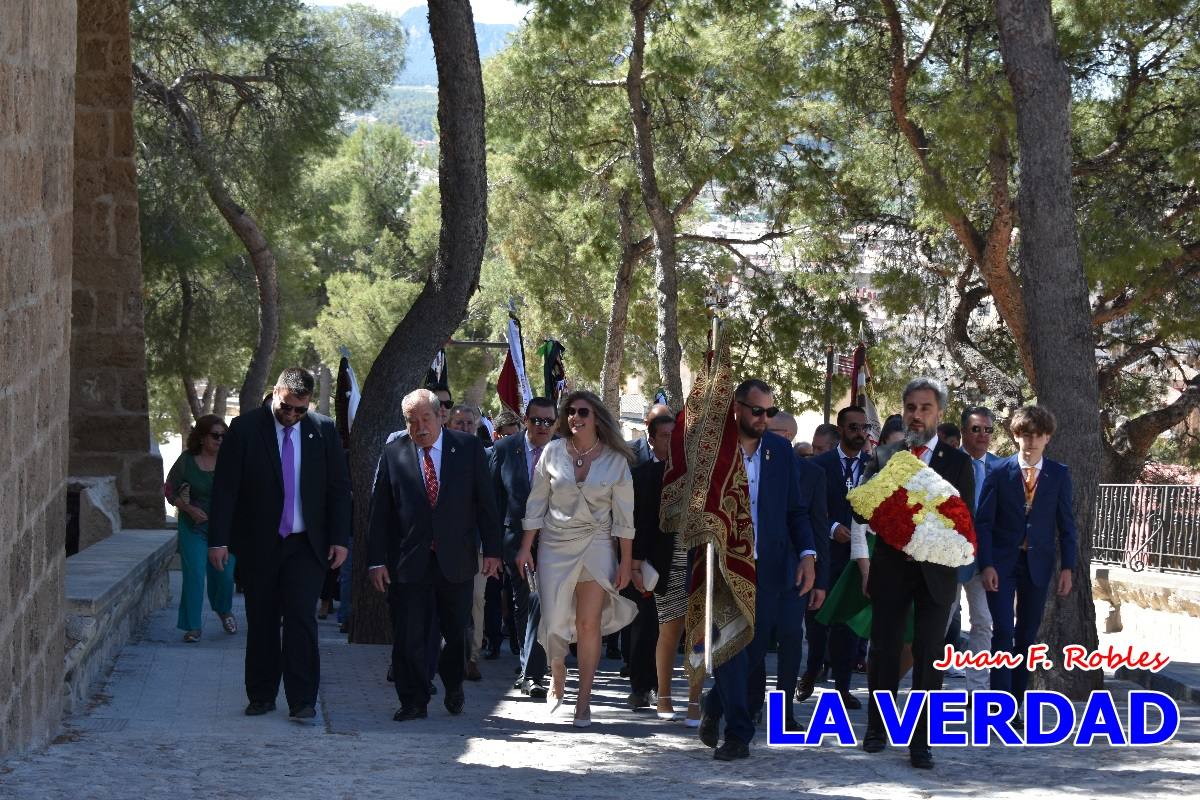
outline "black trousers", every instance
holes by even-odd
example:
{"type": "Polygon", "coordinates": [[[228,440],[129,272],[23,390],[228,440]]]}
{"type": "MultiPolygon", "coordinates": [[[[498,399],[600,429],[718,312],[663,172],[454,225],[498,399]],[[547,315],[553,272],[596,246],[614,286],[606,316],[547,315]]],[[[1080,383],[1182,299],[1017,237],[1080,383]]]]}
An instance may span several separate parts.
{"type": "MultiPolygon", "coordinates": [[[[883,690],[896,694],[900,681],[900,658],[909,607],[914,607],[913,672],[912,687],[916,690],[936,690],[942,687],[943,673],[931,665],[942,653],[947,619],[957,585],[956,571],[948,567],[922,565],[879,540],[872,558],[868,587],[872,600],[871,645],[867,687],[873,692],[883,690]]],[[[928,710],[921,715],[912,740],[912,745],[924,747],[928,741],[928,710]]],[[[876,703],[870,702],[867,729],[883,732],[882,719],[876,703]]]]}
{"type": "Polygon", "coordinates": [[[540,598],[536,593],[531,592],[529,584],[519,573],[514,562],[505,562],[505,568],[509,578],[514,605],[513,630],[519,644],[521,656],[522,677],[531,679],[539,683],[545,680],[547,669],[547,656],[542,646],[537,640],[537,630],[540,623],[540,598]]]}
{"type": "MultiPolygon", "coordinates": [[[[808,654],[805,674],[815,677],[819,673],[824,662],[829,661],[837,690],[848,692],[857,648],[856,637],[851,629],[843,623],[826,626],[817,620],[818,611],[807,610],[806,615],[806,637],[808,645],[808,654]]],[[[842,574],[849,562],[848,558],[831,560],[829,568],[834,580],[842,574]]]]}
{"type": "Polygon", "coordinates": [[[628,658],[628,668],[631,690],[636,693],[648,692],[657,688],[656,651],[658,636],[658,622],[656,604],[652,593],[646,598],[630,584],[621,594],[637,603],[637,615],[627,628],[629,632],[629,644],[625,652],[628,658]]]}
{"type": "Polygon", "coordinates": [[[464,679],[467,651],[467,641],[473,597],[473,578],[462,582],[450,582],[443,575],[435,555],[431,555],[425,575],[419,581],[407,582],[392,581],[388,590],[394,637],[392,656],[394,684],[400,703],[405,706],[425,707],[429,703],[431,611],[445,642],[437,661],[437,669],[447,693],[461,688],[464,679]]]}
{"type": "Polygon", "coordinates": [[[243,574],[247,623],[246,640],[245,681],[247,697],[252,702],[274,702],[282,679],[288,706],[293,709],[301,705],[315,705],[320,676],[316,607],[328,566],[316,558],[306,534],[298,533],[278,540],[272,553],[264,562],[249,565],[243,574]]]}

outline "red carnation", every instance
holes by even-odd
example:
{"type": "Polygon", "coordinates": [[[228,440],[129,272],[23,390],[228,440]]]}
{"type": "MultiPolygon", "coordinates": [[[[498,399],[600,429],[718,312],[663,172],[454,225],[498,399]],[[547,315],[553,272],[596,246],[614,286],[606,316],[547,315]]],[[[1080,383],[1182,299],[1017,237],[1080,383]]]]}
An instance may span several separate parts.
{"type": "Polygon", "coordinates": [[[901,486],[885,500],[877,506],[869,521],[871,529],[890,546],[901,551],[909,542],[915,530],[913,515],[921,506],[909,504],[907,491],[901,486]]]}
{"type": "Polygon", "coordinates": [[[960,496],[951,496],[937,507],[937,511],[951,521],[955,530],[974,545],[977,541],[971,513],[960,496]]]}

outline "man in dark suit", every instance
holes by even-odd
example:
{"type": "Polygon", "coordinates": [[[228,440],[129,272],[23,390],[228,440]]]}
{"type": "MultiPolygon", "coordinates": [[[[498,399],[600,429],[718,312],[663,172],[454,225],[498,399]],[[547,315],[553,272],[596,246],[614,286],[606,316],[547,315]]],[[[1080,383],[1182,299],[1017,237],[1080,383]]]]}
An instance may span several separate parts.
{"type": "MultiPolygon", "coordinates": [[[[865,412],[860,406],[848,406],[838,411],[839,445],[814,457],[808,462],[824,472],[829,525],[822,531],[815,532],[818,538],[825,537],[831,550],[827,569],[820,573],[827,576],[826,591],[840,577],[850,560],[850,526],[853,514],[846,498],[849,490],[857,486],[865,471],[869,459],[863,451],[868,429],[865,412]]],[[[825,627],[811,611],[807,619],[808,663],[797,689],[797,701],[803,701],[813,694],[816,678],[827,655],[831,666],[836,688],[848,709],[860,709],[862,704],[849,691],[851,676],[856,650],[856,638],[847,625],[840,623],[825,627]]]]}
{"type": "MultiPolygon", "coordinates": [[[[1051,582],[1060,598],[1072,590],[1072,571],[1077,559],[1078,539],[1072,507],[1072,483],[1067,466],[1044,457],[1044,450],[1057,426],[1052,412],[1038,405],[1019,409],[1014,415],[1011,430],[1019,446],[1018,453],[998,463],[986,477],[977,518],[979,563],[993,621],[992,650],[1024,654],[1036,640],[1051,582]],[[1056,556],[1061,566],[1055,579],[1056,556]]],[[[1021,705],[1028,682],[1029,670],[1024,666],[1016,669],[996,668],[991,671],[991,688],[1011,692],[1021,705]]]]}
{"type": "Polygon", "coordinates": [[[209,561],[221,570],[231,550],[238,558],[245,590],[247,629],[245,680],[249,703],[244,713],[253,716],[273,712],[281,678],[291,715],[299,719],[314,718],[320,671],[315,609],[327,569],[339,567],[346,558],[351,528],[351,499],[348,467],[333,419],[307,411],[314,387],[313,375],[297,367],[281,372],[268,405],[244,412],[230,423],[216,468],[209,525],[209,561]]]}
{"type": "Polygon", "coordinates": [[[674,418],[674,414],[668,406],[660,403],[655,403],[650,406],[645,419],[646,429],[645,436],[640,436],[628,442],[635,458],[634,467],[647,463],[653,460],[649,426],[651,421],[657,417],[666,415],[674,418]]]}
{"type": "Polygon", "coordinates": [[[367,546],[370,581],[378,591],[388,591],[394,634],[392,659],[394,683],[401,706],[393,719],[403,721],[426,717],[429,698],[428,635],[432,602],[445,642],[437,667],[445,690],[444,704],[451,714],[461,713],[465,700],[463,688],[474,576],[479,570],[479,553],[482,546],[484,575],[496,576],[500,563],[500,527],[482,443],[473,435],[441,427],[438,397],[428,390],[422,388],[406,395],[401,404],[409,434],[384,445],[372,494],[367,546]]]}
{"type": "Polygon", "coordinates": [[[735,389],[734,412],[739,431],[739,447],[746,470],[755,538],[756,582],[755,636],[749,645],[715,670],[715,689],[708,693],[699,731],[701,741],[709,747],[717,747],[720,717],[726,717],[725,742],[713,753],[716,760],[730,761],[747,757],[755,731],[749,701],[753,668],[763,659],[773,628],[779,640],[778,685],[787,695],[786,719],[795,727],[790,709],[802,646],[804,611],[808,593],[814,584],[816,550],[808,510],[801,491],[799,462],[786,439],[767,431],[767,420],[778,413],[771,388],[761,380],[749,379],[735,389]]]}
{"type": "Polygon", "coordinates": [[[546,697],[545,677],[547,668],[546,653],[537,640],[537,629],[540,622],[540,600],[515,563],[515,558],[521,547],[525,506],[530,492],[533,470],[552,437],[556,421],[556,411],[553,401],[543,397],[534,397],[527,405],[524,420],[524,433],[503,438],[494,445],[490,458],[491,476],[497,503],[504,527],[503,546],[504,568],[507,572],[514,597],[513,629],[520,646],[521,672],[514,686],[530,697],[540,699],[546,697]]]}
{"type": "MultiPolygon", "coordinates": [[[[940,690],[944,674],[931,665],[942,653],[949,611],[958,587],[956,569],[927,562],[919,562],[885,543],[882,536],[877,540],[867,575],[867,590],[872,601],[871,653],[868,680],[870,690],[897,693],[900,680],[900,658],[909,607],[914,606],[913,690],[940,690]]],[[[968,456],[938,441],[935,428],[948,400],[945,386],[935,379],[922,377],[909,382],[902,393],[904,440],[878,448],[864,475],[864,483],[880,471],[894,453],[907,448],[957,489],[965,503],[974,510],[974,472],[968,456]]],[[[922,711],[910,747],[910,762],[915,768],[929,769],[934,765],[928,741],[928,712],[922,711]]],[[[869,704],[868,725],[862,746],[868,752],[880,752],[887,744],[878,704],[874,701],[869,704]]]]}

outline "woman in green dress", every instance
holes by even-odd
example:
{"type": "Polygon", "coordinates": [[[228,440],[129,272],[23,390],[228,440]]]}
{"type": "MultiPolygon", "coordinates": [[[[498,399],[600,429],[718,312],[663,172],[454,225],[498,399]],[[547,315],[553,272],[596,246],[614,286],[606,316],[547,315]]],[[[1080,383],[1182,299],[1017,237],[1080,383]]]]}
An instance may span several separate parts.
{"type": "Polygon", "coordinates": [[[178,509],[177,543],[181,562],[182,586],[177,627],[185,632],[184,641],[190,643],[199,641],[201,634],[201,618],[206,577],[209,602],[221,621],[223,629],[230,634],[237,633],[237,622],[231,613],[234,587],[234,556],[230,556],[224,570],[217,570],[209,564],[207,531],[214,470],[221,442],[226,431],[225,421],[217,415],[206,415],[198,419],[188,437],[185,449],[170,470],[165,487],[166,498],[178,509]]]}

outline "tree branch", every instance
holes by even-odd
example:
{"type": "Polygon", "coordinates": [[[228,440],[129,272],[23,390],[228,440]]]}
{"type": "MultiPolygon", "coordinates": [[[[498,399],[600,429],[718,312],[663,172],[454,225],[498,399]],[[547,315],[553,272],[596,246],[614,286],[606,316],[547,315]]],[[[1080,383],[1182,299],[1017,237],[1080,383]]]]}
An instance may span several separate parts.
{"type": "Polygon", "coordinates": [[[1139,282],[1142,290],[1134,292],[1123,290],[1114,298],[1107,302],[1103,302],[1093,310],[1093,326],[1098,327],[1129,314],[1140,305],[1157,299],[1176,286],[1179,281],[1200,274],[1200,241],[1195,241],[1185,246],[1180,254],[1172,258],[1163,260],[1150,276],[1139,282]]]}

